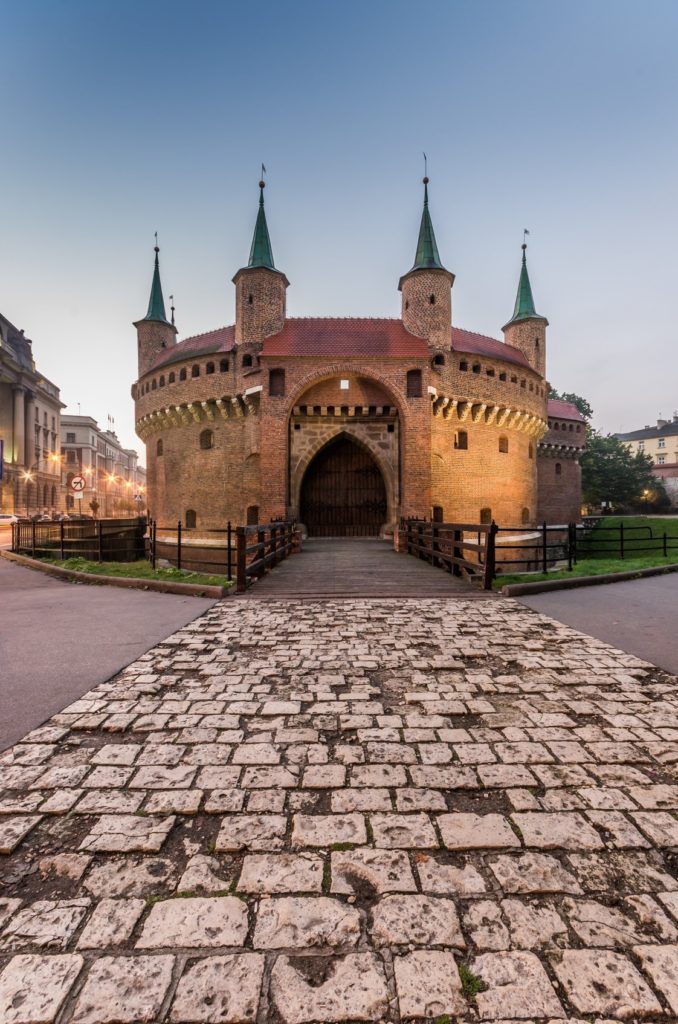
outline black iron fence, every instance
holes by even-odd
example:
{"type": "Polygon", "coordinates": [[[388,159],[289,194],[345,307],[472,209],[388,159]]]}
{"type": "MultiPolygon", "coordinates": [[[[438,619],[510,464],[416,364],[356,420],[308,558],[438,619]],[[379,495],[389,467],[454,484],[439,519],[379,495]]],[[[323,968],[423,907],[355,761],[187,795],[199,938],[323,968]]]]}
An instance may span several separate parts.
{"type": "Polygon", "coordinates": [[[607,526],[605,516],[598,519],[588,518],[583,525],[577,527],[575,542],[576,552],[580,558],[632,558],[636,555],[656,554],[667,558],[674,552],[678,555],[678,537],[668,533],[665,526],[661,523],[654,528],[649,524],[628,524],[621,520],[607,526]]]}
{"type": "Polygon", "coordinates": [[[48,522],[20,522],[12,525],[12,552],[29,554],[33,557],[64,559],[79,557],[100,562],[109,561],[130,562],[145,557],[145,544],[146,520],[142,517],[131,519],[118,519],[48,522]]]}
{"type": "Polygon", "coordinates": [[[577,528],[575,523],[549,525],[544,522],[538,526],[529,528],[523,527],[497,527],[497,543],[495,565],[495,575],[511,572],[547,572],[559,564],[571,571],[577,559],[577,528]]]}
{"type": "Polygon", "coordinates": [[[156,520],[150,520],[148,531],[148,559],[155,570],[158,558],[164,558],[179,569],[184,569],[226,576],[230,582],[233,578],[233,573],[235,566],[235,539],[236,529],[229,520],[224,528],[209,529],[185,527],[180,520],[172,526],[160,526],[156,520]]]}

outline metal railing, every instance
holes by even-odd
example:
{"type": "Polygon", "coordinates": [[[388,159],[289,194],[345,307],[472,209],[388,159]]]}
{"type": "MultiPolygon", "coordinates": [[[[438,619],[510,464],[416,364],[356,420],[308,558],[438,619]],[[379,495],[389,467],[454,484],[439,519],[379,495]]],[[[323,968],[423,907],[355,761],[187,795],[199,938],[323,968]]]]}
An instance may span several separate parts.
{"type": "Polygon", "coordinates": [[[148,559],[155,570],[158,557],[158,544],[171,548],[168,552],[168,560],[174,563],[178,569],[199,567],[200,571],[206,570],[217,575],[225,575],[231,582],[235,563],[235,548],[234,539],[236,529],[229,520],[224,528],[207,529],[186,527],[179,519],[174,526],[159,526],[156,520],[151,520],[149,524],[148,537],[148,559]]]}
{"type": "Polygon", "coordinates": [[[254,579],[258,579],[293,552],[295,524],[292,520],[281,520],[265,525],[237,526],[236,531],[237,561],[236,588],[238,592],[244,592],[254,579]],[[252,537],[257,537],[253,544],[248,542],[252,537]]]}
{"type": "Polygon", "coordinates": [[[495,564],[495,574],[506,574],[505,566],[525,566],[524,572],[539,571],[546,573],[559,562],[567,562],[567,568],[570,572],[577,559],[577,528],[575,523],[549,525],[545,522],[535,527],[497,527],[497,533],[509,534],[504,544],[498,543],[495,564]],[[518,557],[504,557],[509,552],[516,552],[518,557]]]}
{"type": "Polygon", "coordinates": [[[678,537],[668,535],[665,528],[661,534],[655,534],[650,524],[628,525],[622,520],[611,526],[604,525],[604,516],[592,524],[588,521],[586,525],[577,527],[576,548],[579,557],[604,557],[625,559],[638,554],[660,554],[667,558],[671,552],[678,552],[678,537]],[[612,536],[600,536],[608,533],[612,536]]]}
{"type": "Polygon", "coordinates": [[[458,577],[464,574],[473,581],[481,581],[483,589],[490,590],[495,572],[495,544],[497,528],[495,523],[481,524],[446,523],[409,518],[401,520],[401,527],[405,535],[404,540],[407,553],[428,561],[458,577]],[[468,540],[467,534],[475,534],[475,540],[468,540]],[[466,557],[465,552],[473,553],[477,558],[466,557]]]}
{"type": "Polygon", "coordinates": [[[65,560],[74,556],[100,562],[109,561],[132,562],[145,556],[144,534],[146,529],[146,521],[142,518],[128,519],[112,519],[79,521],[39,522],[19,522],[12,525],[12,551],[38,557],[65,560]]]}

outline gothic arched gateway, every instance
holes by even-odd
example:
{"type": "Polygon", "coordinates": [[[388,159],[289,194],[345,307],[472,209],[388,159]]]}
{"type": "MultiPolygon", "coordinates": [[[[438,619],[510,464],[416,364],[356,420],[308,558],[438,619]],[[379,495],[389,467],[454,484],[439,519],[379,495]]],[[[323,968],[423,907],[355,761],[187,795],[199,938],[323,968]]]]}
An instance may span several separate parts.
{"type": "Polygon", "coordinates": [[[324,537],[377,537],[388,518],[386,488],[380,468],[368,450],[346,434],[340,434],[321,449],[309,465],[302,482],[300,500],[300,519],[307,529],[309,536],[324,537]]]}

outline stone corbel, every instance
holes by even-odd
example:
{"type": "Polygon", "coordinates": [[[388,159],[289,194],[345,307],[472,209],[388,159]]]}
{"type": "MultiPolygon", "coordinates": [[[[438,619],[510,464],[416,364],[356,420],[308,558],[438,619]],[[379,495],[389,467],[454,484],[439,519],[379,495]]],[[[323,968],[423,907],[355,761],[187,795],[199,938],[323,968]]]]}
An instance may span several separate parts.
{"type": "Polygon", "coordinates": [[[233,410],[237,419],[243,417],[243,408],[240,403],[238,395],[230,398],[230,400],[233,410]]]}
{"type": "Polygon", "coordinates": [[[473,423],[479,423],[487,408],[487,403],[480,403],[472,413],[472,419],[473,423]]]}
{"type": "Polygon", "coordinates": [[[499,411],[499,407],[495,405],[489,408],[489,410],[486,416],[486,421],[487,425],[491,425],[494,421],[499,411]]]}
{"type": "Polygon", "coordinates": [[[187,407],[194,421],[200,423],[200,410],[195,407],[193,403],[188,403],[187,407]]]}
{"type": "Polygon", "coordinates": [[[509,407],[501,409],[499,413],[497,420],[497,425],[500,427],[504,426],[504,425],[511,414],[513,410],[509,407]]]}
{"type": "Polygon", "coordinates": [[[472,407],[472,403],[469,401],[463,401],[459,403],[458,415],[460,422],[464,422],[468,417],[471,411],[472,407]]]}
{"type": "Polygon", "coordinates": [[[226,404],[223,399],[216,399],[216,405],[223,420],[228,420],[229,418],[228,409],[226,404]]]}
{"type": "Polygon", "coordinates": [[[174,409],[182,424],[185,425],[189,425],[190,421],[190,418],[186,409],[182,406],[176,405],[174,409]]]}
{"type": "Polygon", "coordinates": [[[211,404],[206,401],[201,402],[201,406],[208,421],[214,421],[214,413],[211,404]]]}
{"type": "Polygon", "coordinates": [[[447,399],[447,403],[443,411],[443,415],[445,419],[449,419],[457,411],[458,405],[458,399],[447,399]]]}

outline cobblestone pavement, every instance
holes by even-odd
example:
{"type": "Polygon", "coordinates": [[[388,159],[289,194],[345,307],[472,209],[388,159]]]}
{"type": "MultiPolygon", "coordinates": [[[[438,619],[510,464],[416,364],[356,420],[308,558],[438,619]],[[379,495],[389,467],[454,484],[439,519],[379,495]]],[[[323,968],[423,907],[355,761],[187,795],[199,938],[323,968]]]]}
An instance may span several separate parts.
{"type": "Polygon", "coordinates": [[[634,658],[510,602],[426,601],[222,602],[0,756],[0,1020],[4,1024],[57,1024],[390,1021],[418,1018],[472,1021],[678,1020],[678,698],[675,680],[634,658]]]}

